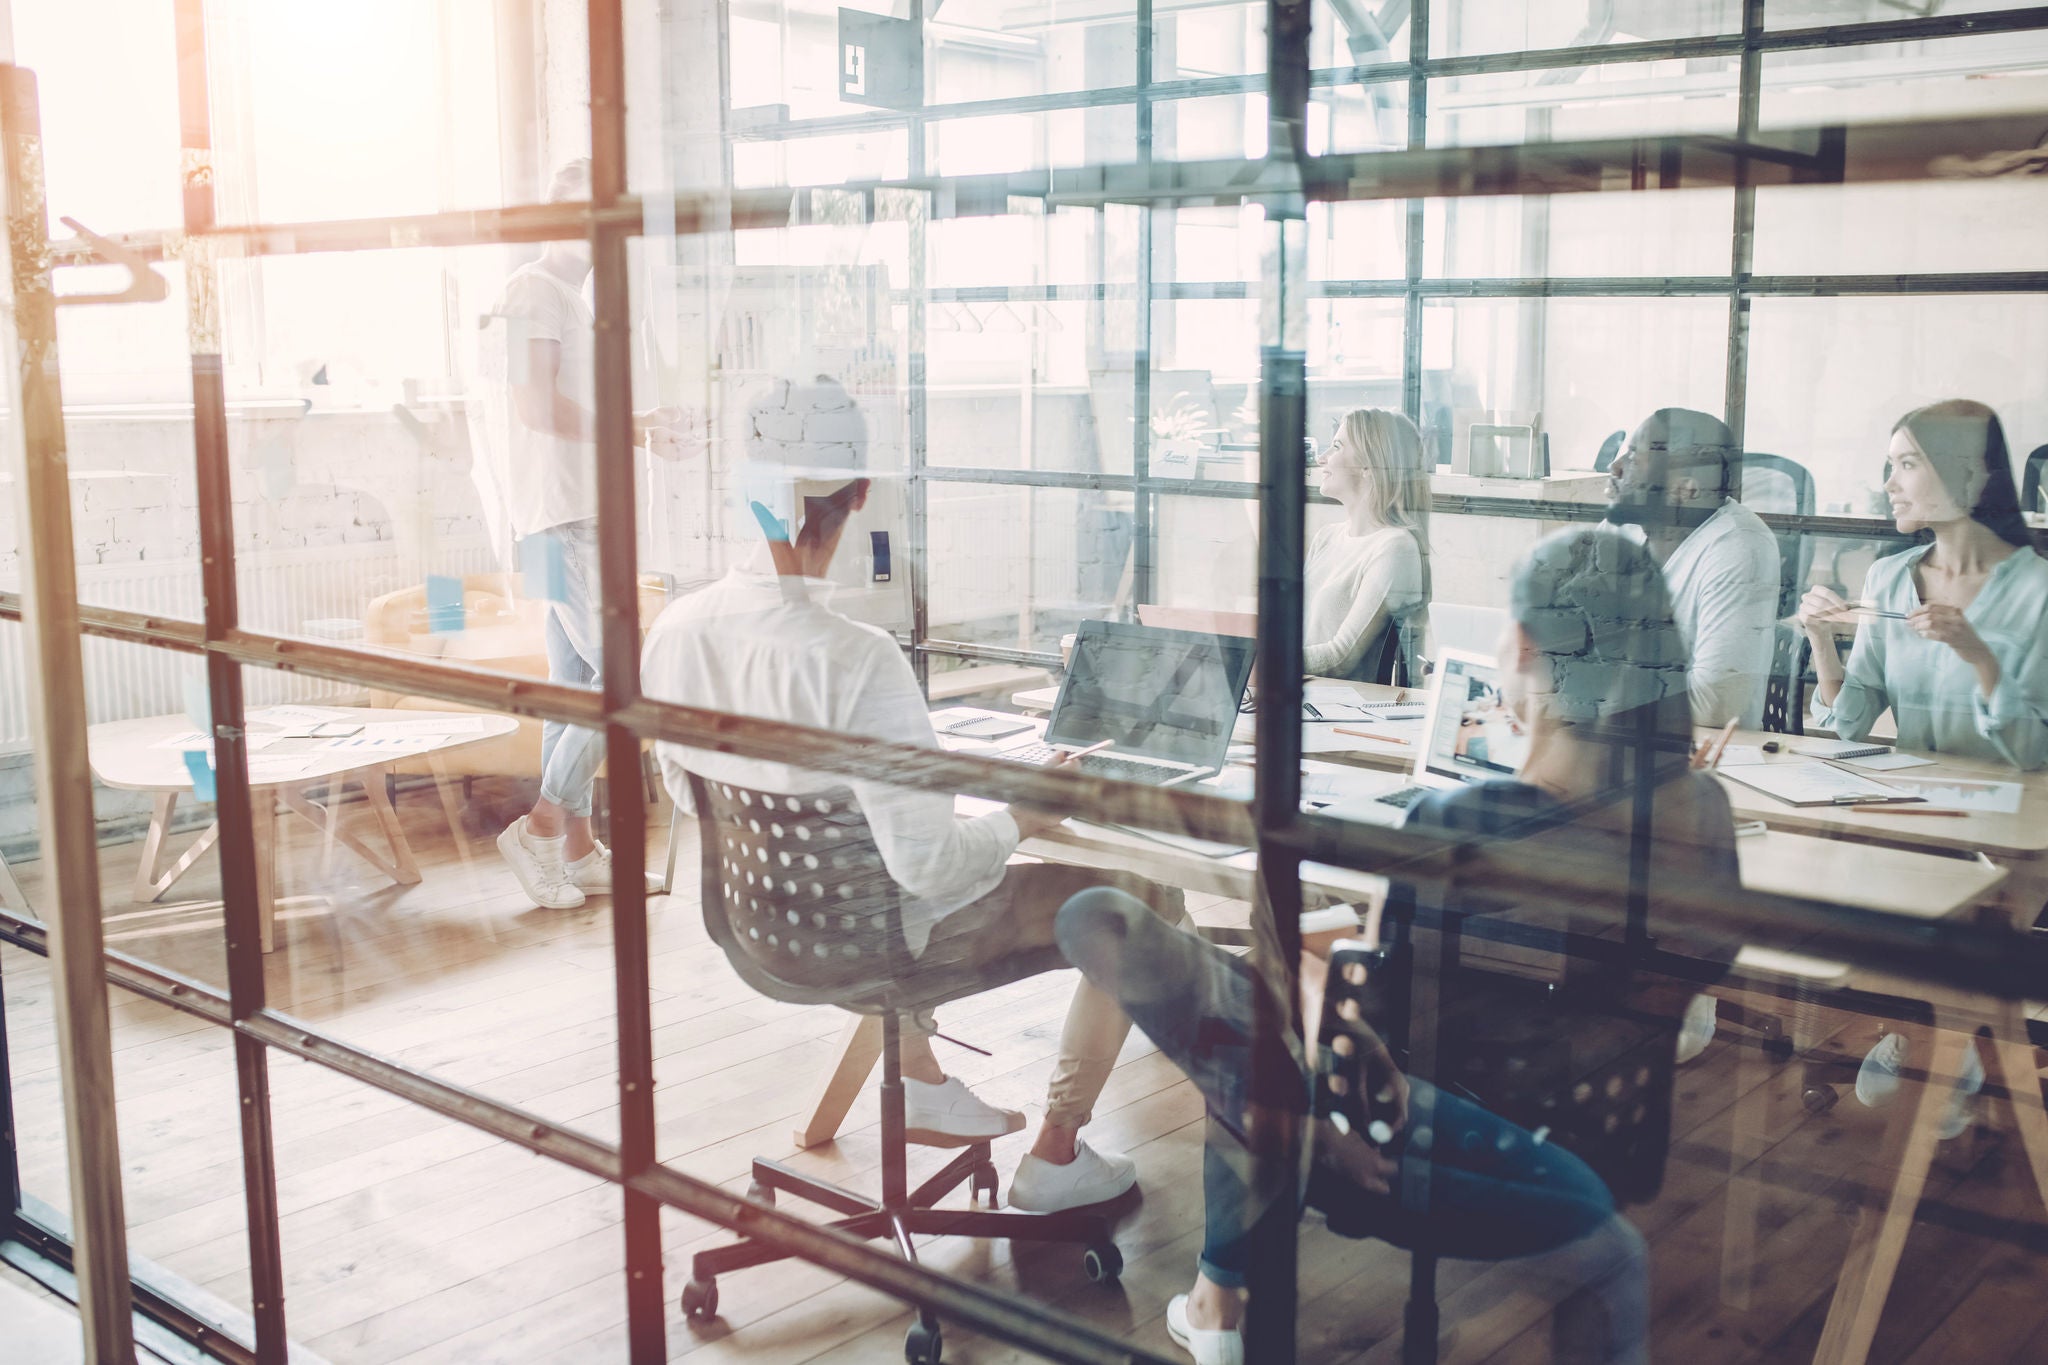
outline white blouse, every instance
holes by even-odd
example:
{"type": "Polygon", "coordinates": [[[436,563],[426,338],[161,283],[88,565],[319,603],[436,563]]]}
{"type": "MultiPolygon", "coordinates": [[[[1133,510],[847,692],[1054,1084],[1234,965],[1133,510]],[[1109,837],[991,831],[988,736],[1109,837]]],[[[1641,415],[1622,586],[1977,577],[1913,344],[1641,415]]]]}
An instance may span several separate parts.
{"type": "Polygon", "coordinates": [[[1324,527],[1312,537],[1307,551],[1304,574],[1304,672],[1316,676],[1349,677],[1382,634],[1390,617],[1403,617],[1423,609],[1423,558],[1416,537],[1404,527],[1382,527],[1362,536],[1353,535],[1347,525],[1340,523],[1324,527]]]}

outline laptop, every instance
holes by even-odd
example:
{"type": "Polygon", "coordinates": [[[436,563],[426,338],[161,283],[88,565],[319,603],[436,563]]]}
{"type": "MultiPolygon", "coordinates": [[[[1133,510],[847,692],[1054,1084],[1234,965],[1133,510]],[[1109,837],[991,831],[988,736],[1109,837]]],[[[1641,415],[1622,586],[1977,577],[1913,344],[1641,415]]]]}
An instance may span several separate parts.
{"type": "Polygon", "coordinates": [[[1223,764],[1254,660],[1255,640],[1233,636],[1091,620],[1080,623],[1073,652],[1042,741],[991,755],[1016,762],[1044,763],[1056,752],[1070,752],[1112,740],[1111,748],[1080,760],[1080,770],[1091,775],[1164,786],[1182,783],[1217,772],[1223,764]]]}
{"type": "Polygon", "coordinates": [[[1513,775],[1528,752],[1528,737],[1503,704],[1494,657],[1469,651],[1444,650],[1432,675],[1422,738],[1417,748],[1408,786],[1376,796],[1355,798],[1331,805],[1324,814],[1376,824],[1399,825],[1410,808],[1433,791],[1513,775]]]}

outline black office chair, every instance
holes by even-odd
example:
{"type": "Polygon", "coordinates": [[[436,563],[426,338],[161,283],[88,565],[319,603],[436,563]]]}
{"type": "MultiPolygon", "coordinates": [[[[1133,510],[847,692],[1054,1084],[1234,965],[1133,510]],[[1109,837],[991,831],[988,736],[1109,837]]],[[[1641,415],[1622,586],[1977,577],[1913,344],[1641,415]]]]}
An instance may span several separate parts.
{"type": "MultiPolygon", "coordinates": [[[[1752,511],[1810,516],[1816,509],[1816,494],[1812,475],[1803,465],[1785,457],[1748,451],[1742,457],[1740,501],[1752,511]]],[[[1781,619],[1794,613],[1805,591],[1812,560],[1811,544],[1802,532],[1776,535],[1781,560],[1781,578],[1778,614],[1781,619]]]]}
{"type": "Polygon", "coordinates": [[[1780,621],[1775,628],[1772,665],[1766,684],[1763,718],[1764,731],[1803,736],[1807,667],[1810,648],[1804,632],[1792,621],[1780,621]]]}
{"type": "MultiPolygon", "coordinates": [[[[1364,1019],[1387,1040],[1404,1071],[1419,1067],[1440,1089],[1463,1094],[1495,1114],[1577,1155],[1602,1179],[1618,1206],[1654,1200],[1661,1188],[1671,1142],[1678,1020],[1648,1016],[1628,1003],[1637,975],[1630,959],[1614,960],[1615,942],[1584,937],[1579,930],[1497,922],[1490,914],[1446,910],[1419,936],[1416,889],[1398,882],[1385,904],[1380,950],[1360,955],[1366,970],[1355,975],[1333,958],[1325,1006],[1343,1018],[1364,1019]],[[1560,954],[1568,964],[1557,982],[1529,979],[1515,966],[1487,965],[1489,943],[1560,954]],[[1590,966],[1579,953],[1598,954],[1590,966]]],[[[1424,1365],[1437,1359],[1436,1252],[1414,1249],[1404,1322],[1403,1365],[1424,1365]]],[[[1376,1235],[1369,1218],[1319,1169],[1311,1179],[1309,1201],[1324,1209],[1330,1231],[1357,1239],[1376,1235]]],[[[1324,1070],[1318,1077],[1318,1112],[1341,1106],[1324,1070]]],[[[1637,915],[1630,915],[1629,942],[1649,943],[1637,915]]],[[[1435,888],[1446,904],[1456,904],[1454,882],[1435,888]]]]}
{"type": "MultiPolygon", "coordinates": [[[[988,1142],[973,1143],[913,1191],[907,1184],[905,1106],[898,1048],[903,1016],[1066,965],[1054,948],[1019,954],[982,970],[956,964],[925,968],[909,952],[902,936],[901,897],[856,800],[845,788],[793,795],[752,790],[688,775],[699,824],[703,917],[707,931],[748,986],[770,998],[803,1005],[827,1004],[882,1018],[882,1192],[878,1201],[771,1160],[754,1160],[748,1198],[772,1205],[779,1190],[842,1214],[831,1226],[860,1238],[890,1237],[914,1260],[913,1234],[935,1234],[1074,1242],[1084,1245],[1083,1270],[1092,1282],[1114,1281],[1123,1262],[1104,1216],[1083,1212],[1043,1214],[935,1207],[962,1184],[994,1203],[998,1182],[988,1142]]],[[[705,1321],[717,1314],[717,1275],[788,1258],[792,1254],[768,1240],[750,1238],[696,1254],[680,1301],[687,1317],[705,1321]]],[[[922,1304],[904,1344],[909,1365],[938,1365],[941,1352],[940,1323],[922,1304]]]]}
{"type": "Polygon", "coordinates": [[[2037,446],[2027,457],[2022,472],[2020,501],[2023,512],[2033,512],[2045,510],[2041,505],[2040,498],[2044,469],[2048,469],[2048,445],[2037,446]]]}
{"type": "Polygon", "coordinates": [[[1626,432],[1616,431],[1609,434],[1603,441],[1596,455],[1594,469],[1598,472],[1607,472],[1626,441],[1626,432]]]}
{"type": "Polygon", "coordinates": [[[1410,661],[1414,657],[1412,617],[1390,617],[1376,644],[1367,648],[1359,662],[1347,676],[1348,680],[1403,687],[1415,686],[1410,661]]]}

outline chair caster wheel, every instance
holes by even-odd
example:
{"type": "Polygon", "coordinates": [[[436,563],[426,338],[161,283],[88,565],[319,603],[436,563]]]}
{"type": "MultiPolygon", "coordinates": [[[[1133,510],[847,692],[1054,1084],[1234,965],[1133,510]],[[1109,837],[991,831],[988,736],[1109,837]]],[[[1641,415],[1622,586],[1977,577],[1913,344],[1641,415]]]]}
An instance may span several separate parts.
{"type": "Polygon", "coordinates": [[[999,1207],[999,1179],[997,1170],[993,1164],[986,1164],[977,1168],[972,1174],[970,1182],[970,1198],[979,1203],[985,1195],[988,1206],[993,1209],[999,1207]]]}
{"type": "Polygon", "coordinates": [[[1816,1115],[1824,1114],[1835,1106],[1839,1098],[1837,1090],[1831,1085],[1820,1084],[1807,1086],[1802,1092],[1802,1102],[1808,1113],[1816,1115]]]}
{"type": "Polygon", "coordinates": [[[1106,1243],[1087,1248],[1083,1256],[1083,1270],[1088,1280],[1095,1284],[1112,1284],[1117,1281],[1124,1266],[1124,1259],[1120,1250],[1114,1243],[1106,1243]]]}
{"type": "Polygon", "coordinates": [[[718,1304],[718,1290],[715,1280],[702,1280],[691,1278],[684,1286],[681,1297],[681,1306],[687,1319],[700,1322],[716,1317],[718,1304]]]}
{"type": "Polygon", "coordinates": [[[763,1184],[757,1180],[751,1180],[744,1195],[748,1200],[772,1207],[776,1204],[776,1192],[774,1187],[763,1184]]]}
{"type": "Polygon", "coordinates": [[[912,1323],[906,1334],[904,1350],[908,1365],[940,1365],[942,1349],[942,1334],[940,1324],[935,1321],[928,1323],[920,1321],[912,1323]]]}

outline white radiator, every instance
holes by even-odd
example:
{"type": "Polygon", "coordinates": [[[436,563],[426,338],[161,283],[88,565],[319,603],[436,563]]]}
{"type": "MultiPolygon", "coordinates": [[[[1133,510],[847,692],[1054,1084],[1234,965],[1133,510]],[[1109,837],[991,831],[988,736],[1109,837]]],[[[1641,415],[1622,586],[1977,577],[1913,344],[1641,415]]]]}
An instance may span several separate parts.
{"type": "MultiPolygon", "coordinates": [[[[422,579],[419,570],[388,541],[245,556],[237,559],[240,620],[246,628],[281,634],[305,634],[306,622],[359,619],[371,598],[422,579]]],[[[188,680],[195,690],[204,687],[204,665],[196,655],[88,636],[81,642],[89,723],[185,712],[188,680]]],[[[80,566],[77,589],[82,604],[195,620],[203,614],[200,569],[196,561],[80,566]]],[[[11,623],[0,630],[0,754],[34,748],[28,722],[23,631],[11,623]]],[[[263,668],[245,669],[245,705],[252,707],[288,702],[343,703],[363,700],[362,687],[263,668]]],[[[487,549],[438,551],[436,571],[450,573],[482,572],[492,567],[487,549]]]]}

